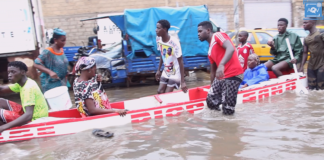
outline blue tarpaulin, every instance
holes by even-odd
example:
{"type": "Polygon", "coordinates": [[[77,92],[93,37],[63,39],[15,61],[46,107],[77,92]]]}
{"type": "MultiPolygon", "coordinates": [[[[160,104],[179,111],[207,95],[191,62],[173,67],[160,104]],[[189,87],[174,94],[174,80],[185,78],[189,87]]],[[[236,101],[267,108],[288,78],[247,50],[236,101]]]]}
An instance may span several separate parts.
{"type": "Polygon", "coordinates": [[[109,17],[111,21],[113,21],[120,30],[124,33],[125,29],[125,24],[124,15],[118,15],[114,16],[111,16],[109,17]]]}
{"type": "MultiPolygon", "coordinates": [[[[124,18],[124,28],[119,27],[123,32],[129,34],[132,49],[132,53],[127,56],[127,58],[132,59],[135,57],[134,54],[135,50],[143,50],[148,57],[152,54],[160,55],[156,48],[156,24],[159,20],[164,19],[168,20],[172,26],[178,27],[180,29],[178,35],[180,40],[183,56],[206,56],[208,51],[208,42],[200,42],[198,36],[197,27],[200,22],[209,20],[209,15],[206,6],[192,6],[190,7],[171,8],[167,7],[159,8],[137,9],[126,9],[124,12],[124,16],[120,16],[119,18],[124,18]]],[[[118,26],[122,25],[121,21],[111,17],[111,19],[118,26]]]]}

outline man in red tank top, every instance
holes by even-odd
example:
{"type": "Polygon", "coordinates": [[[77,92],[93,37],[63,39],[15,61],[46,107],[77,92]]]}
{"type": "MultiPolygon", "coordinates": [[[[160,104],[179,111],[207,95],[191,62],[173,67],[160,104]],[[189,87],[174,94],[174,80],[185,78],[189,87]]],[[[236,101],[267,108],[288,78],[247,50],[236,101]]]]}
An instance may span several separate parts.
{"type": "Polygon", "coordinates": [[[251,44],[247,42],[247,39],[249,35],[249,33],[245,31],[241,31],[238,36],[238,37],[240,44],[237,48],[238,56],[240,63],[244,71],[246,70],[248,65],[247,64],[248,59],[249,55],[254,53],[254,50],[251,44]]]}
{"type": "Polygon", "coordinates": [[[208,53],[208,57],[210,61],[211,65],[210,77],[211,79],[211,87],[209,92],[207,96],[207,106],[212,110],[216,110],[220,111],[220,105],[222,105],[223,114],[228,115],[234,114],[238,90],[239,86],[242,81],[243,77],[243,70],[239,61],[237,53],[235,48],[232,42],[226,33],[222,32],[212,33],[213,28],[211,23],[208,21],[203,21],[198,26],[198,37],[200,41],[207,41],[210,45],[208,53]]]}

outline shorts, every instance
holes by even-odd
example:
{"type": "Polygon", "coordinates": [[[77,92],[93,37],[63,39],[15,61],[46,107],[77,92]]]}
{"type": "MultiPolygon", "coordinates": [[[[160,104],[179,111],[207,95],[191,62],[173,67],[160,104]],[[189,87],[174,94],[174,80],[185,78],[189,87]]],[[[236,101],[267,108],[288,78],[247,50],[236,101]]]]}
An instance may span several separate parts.
{"type": "Polygon", "coordinates": [[[212,110],[216,110],[220,111],[220,107],[219,107],[222,103],[222,106],[223,114],[227,115],[231,115],[234,114],[237,99],[237,95],[240,84],[242,81],[243,77],[244,76],[241,75],[237,76],[225,79],[219,80],[215,78],[215,79],[212,84],[206,99],[207,106],[212,110]]]}
{"type": "Polygon", "coordinates": [[[314,70],[310,69],[307,69],[307,73],[308,85],[309,89],[314,90],[324,90],[324,66],[323,66],[318,69],[314,70]]]}
{"type": "Polygon", "coordinates": [[[167,84],[167,87],[173,87],[177,89],[181,88],[180,87],[180,79],[172,79],[166,78],[162,76],[161,76],[160,80],[160,84],[167,84]]]}
{"type": "MultiPolygon", "coordinates": [[[[291,59],[287,59],[282,61],[286,61],[291,69],[292,67],[293,69],[293,64],[289,61],[291,61],[291,59]]],[[[268,60],[270,61],[275,65],[279,63],[280,62],[282,62],[276,59],[271,59],[273,60],[268,60]]]]}
{"type": "Polygon", "coordinates": [[[7,104],[9,109],[10,110],[0,109],[0,116],[1,120],[5,123],[8,123],[18,118],[22,115],[24,114],[24,113],[23,109],[21,105],[11,101],[7,100],[7,104]]]}

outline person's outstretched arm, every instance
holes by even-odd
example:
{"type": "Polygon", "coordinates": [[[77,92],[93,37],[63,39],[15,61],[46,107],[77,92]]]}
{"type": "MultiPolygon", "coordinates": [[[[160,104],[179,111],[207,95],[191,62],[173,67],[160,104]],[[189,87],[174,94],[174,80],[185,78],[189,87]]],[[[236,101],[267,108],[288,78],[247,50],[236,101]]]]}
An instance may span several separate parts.
{"type": "Polygon", "coordinates": [[[0,85],[0,95],[11,93],[13,93],[13,92],[9,87],[9,86],[4,85],[0,85]]]}
{"type": "Polygon", "coordinates": [[[305,40],[304,42],[303,51],[302,58],[300,66],[298,70],[300,72],[304,72],[304,66],[307,60],[308,56],[308,47],[305,43],[305,40]]]}
{"type": "Polygon", "coordinates": [[[186,93],[188,89],[185,82],[185,78],[184,67],[183,60],[182,56],[178,58],[177,59],[179,64],[181,79],[181,88],[184,93],[186,93]]]}
{"type": "Polygon", "coordinates": [[[95,103],[93,99],[89,98],[85,100],[85,104],[90,114],[93,115],[109,114],[110,113],[117,113],[121,116],[125,116],[127,112],[127,110],[121,110],[107,109],[103,109],[95,107],[95,103]]]}
{"type": "Polygon", "coordinates": [[[25,124],[26,124],[31,121],[33,116],[34,110],[34,106],[26,106],[25,108],[26,112],[21,116],[15,120],[5,124],[1,126],[0,127],[0,133],[4,131],[5,130],[15,127],[24,125],[25,124]]]}

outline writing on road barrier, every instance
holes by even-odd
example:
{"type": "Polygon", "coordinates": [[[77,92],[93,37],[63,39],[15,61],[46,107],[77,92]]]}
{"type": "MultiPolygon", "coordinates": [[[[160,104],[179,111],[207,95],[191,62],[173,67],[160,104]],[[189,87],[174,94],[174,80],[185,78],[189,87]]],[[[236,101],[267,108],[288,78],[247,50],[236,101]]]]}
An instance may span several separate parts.
{"type": "Polygon", "coordinates": [[[256,100],[261,99],[275,95],[281,94],[282,93],[287,90],[295,90],[296,88],[296,82],[294,81],[281,85],[277,85],[273,86],[265,87],[262,89],[246,93],[243,94],[243,103],[246,102],[252,101],[256,100]]]}
{"type": "Polygon", "coordinates": [[[202,110],[204,106],[204,103],[203,102],[192,104],[191,104],[183,106],[178,106],[171,108],[166,108],[154,110],[152,110],[140,113],[130,115],[133,123],[146,121],[152,119],[162,118],[165,117],[176,116],[180,115],[183,111],[186,111],[190,113],[194,113],[195,111],[202,110]]]}
{"type": "Polygon", "coordinates": [[[55,134],[54,127],[55,126],[40,126],[42,127],[35,128],[19,129],[21,130],[8,131],[9,133],[5,135],[0,134],[0,142],[1,140],[16,139],[23,139],[32,137],[37,136],[44,136],[53,135],[55,134]]]}

